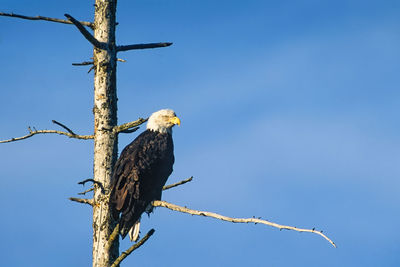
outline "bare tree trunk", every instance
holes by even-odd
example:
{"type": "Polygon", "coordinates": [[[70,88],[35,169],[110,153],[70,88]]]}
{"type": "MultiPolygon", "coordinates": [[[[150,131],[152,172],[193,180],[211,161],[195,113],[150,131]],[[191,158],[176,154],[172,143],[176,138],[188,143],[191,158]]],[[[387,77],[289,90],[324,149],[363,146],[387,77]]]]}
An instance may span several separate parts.
{"type": "Polygon", "coordinates": [[[113,127],[117,125],[117,106],[116,83],[116,56],[115,33],[115,26],[116,0],[96,0],[95,5],[94,36],[98,41],[106,44],[105,49],[94,48],[94,68],[95,72],[94,81],[94,106],[93,110],[94,116],[94,179],[102,183],[105,190],[103,194],[97,185],[94,194],[94,198],[96,205],[93,206],[93,267],[109,267],[118,256],[119,252],[119,243],[117,238],[111,247],[107,250],[107,240],[114,228],[117,222],[113,220],[109,203],[110,186],[113,168],[117,158],[118,145],[117,134],[113,132],[113,127]]]}

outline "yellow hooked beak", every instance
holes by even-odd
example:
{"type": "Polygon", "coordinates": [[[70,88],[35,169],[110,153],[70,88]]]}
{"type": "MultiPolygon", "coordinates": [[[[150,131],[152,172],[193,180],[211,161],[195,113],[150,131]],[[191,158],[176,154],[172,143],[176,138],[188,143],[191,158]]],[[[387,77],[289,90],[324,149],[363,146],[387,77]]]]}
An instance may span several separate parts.
{"type": "Polygon", "coordinates": [[[180,122],[181,123],[179,118],[175,116],[176,117],[171,118],[169,121],[174,124],[178,124],[176,125],[180,126],[180,122]]]}

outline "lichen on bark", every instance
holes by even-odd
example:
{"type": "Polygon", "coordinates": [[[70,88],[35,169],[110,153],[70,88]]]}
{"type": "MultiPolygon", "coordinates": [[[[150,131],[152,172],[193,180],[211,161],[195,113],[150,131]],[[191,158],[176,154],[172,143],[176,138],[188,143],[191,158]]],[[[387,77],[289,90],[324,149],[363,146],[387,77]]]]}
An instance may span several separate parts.
{"type": "Polygon", "coordinates": [[[94,199],[96,205],[93,206],[93,267],[109,267],[118,256],[119,252],[119,244],[117,238],[111,247],[107,246],[108,238],[117,223],[112,216],[108,198],[110,187],[113,167],[117,157],[117,135],[112,130],[117,124],[116,70],[115,22],[116,0],[96,0],[95,7],[94,36],[99,42],[106,43],[105,49],[94,48],[93,56],[94,66],[94,132],[94,179],[102,183],[105,190],[104,195],[99,188],[95,186],[94,199]]]}

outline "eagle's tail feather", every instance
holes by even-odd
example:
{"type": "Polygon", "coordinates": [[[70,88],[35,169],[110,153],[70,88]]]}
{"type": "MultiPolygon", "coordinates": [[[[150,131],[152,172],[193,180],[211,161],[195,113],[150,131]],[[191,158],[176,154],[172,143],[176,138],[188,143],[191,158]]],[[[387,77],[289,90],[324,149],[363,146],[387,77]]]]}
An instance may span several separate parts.
{"type": "Polygon", "coordinates": [[[131,241],[135,242],[139,239],[140,227],[140,219],[136,221],[136,222],[129,231],[129,237],[131,241]]]}

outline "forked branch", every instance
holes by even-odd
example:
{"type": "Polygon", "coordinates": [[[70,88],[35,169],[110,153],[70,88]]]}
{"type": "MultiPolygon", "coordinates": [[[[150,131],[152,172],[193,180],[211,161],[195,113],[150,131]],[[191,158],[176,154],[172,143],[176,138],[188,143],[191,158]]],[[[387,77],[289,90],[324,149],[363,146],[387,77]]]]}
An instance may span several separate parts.
{"type": "Polygon", "coordinates": [[[336,246],[334,242],[324,234],[320,231],[313,229],[304,229],[291,226],[282,225],[269,221],[256,218],[233,218],[222,215],[216,213],[205,211],[201,211],[190,209],[163,201],[153,201],[152,204],[155,207],[164,207],[176,211],[193,215],[201,216],[210,217],[225,221],[236,223],[256,223],[263,224],[277,228],[281,230],[284,229],[289,230],[293,230],[299,232],[308,232],[320,235],[327,240],[330,244],[336,248],[336,246]]]}
{"type": "MultiPolygon", "coordinates": [[[[0,12],[0,16],[5,16],[23,19],[32,20],[42,20],[47,21],[60,23],[67,24],[73,24],[71,21],[62,19],[53,18],[41,16],[37,16],[33,17],[31,16],[27,16],[11,13],[6,13],[0,12]]],[[[79,23],[92,29],[94,28],[93,23],[84,21],[79,21],[79,23]]]]}
{"type": "Polygon", "coordinates": [[[93,139],[95,137],[92,135],[81,135],[73,134],[69,132],[66,132],[54,130],[32,130],[29,126],[28,128],[29,134],[25,135],[25,136],[13,138],[6,140],[4,140],[0,141],[0,143],[5,143],[17,141],[26,139],[38,134],[56,134],[63,135],[67,136],[71,138],[87,140],[89,139],[93,139]]]}

